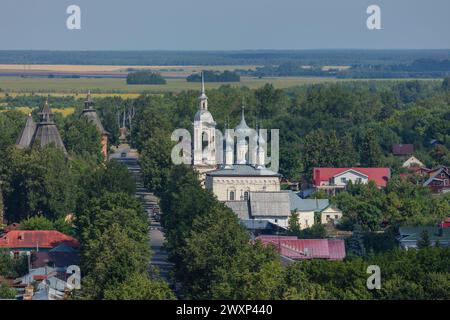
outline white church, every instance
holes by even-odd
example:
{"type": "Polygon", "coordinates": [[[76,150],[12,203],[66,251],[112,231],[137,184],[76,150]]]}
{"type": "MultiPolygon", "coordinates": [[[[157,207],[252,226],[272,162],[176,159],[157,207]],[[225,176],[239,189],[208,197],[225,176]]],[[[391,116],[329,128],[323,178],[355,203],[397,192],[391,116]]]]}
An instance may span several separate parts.
{"type": "Polygon", "coordinates": [[[208,98],[205,92],[204,80],[202,76],[202,90],[199,99],[199,109],[195,115],[194,124],[193,166],[199,172],[201,179],[205,183],[205,187],[216,195],[219,201],[231,201],[248,200],[250,192],[264,191],[271,192],[280,191],[280,181],[281,175],[266,168],[265,164],[266,158],[266,143],[263,139],[263,135],[248,126],[245,119],[245,111],[243,106],[240,124],[233,130],[226,129],[225,137],[216,137],[216,123],[208,109],[208,98]]]}

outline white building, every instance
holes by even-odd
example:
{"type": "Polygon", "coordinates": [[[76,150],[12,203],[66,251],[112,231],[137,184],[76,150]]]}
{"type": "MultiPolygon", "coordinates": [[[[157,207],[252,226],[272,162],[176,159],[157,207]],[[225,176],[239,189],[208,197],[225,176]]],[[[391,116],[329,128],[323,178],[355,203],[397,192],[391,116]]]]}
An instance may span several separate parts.
{"type": "Polygon", "coordinates": [[[330,223],[337,222],[342,218],[342,212],[338,209],[331,206],[328,199],[303,199],[293,192],[291,190],[289,193],[290,205],[291,212],[294,212],[298,214],[300,229],[304,229],[312,227],[316,222],[315,216],[319,214],[319,219],[321,224],[326,224],[330,223]]]}
{"type": "Polygon", "coordinates": [[[199,108],[195,116],[194,121],[193,166],[200,174],[200,180],[205,183],[205,187],[216,195],[219,201],[228,201],[247,200],[251,191],[279,191],[281,175],[265,167],[266,143],[263,136],[247,125],[245,118],[245,111],[243,106],[241,120],[234,130],[226,130],[225,137],[216,137],[216,123],[208,109],[208,99],[205,92],[204,82],[202,74],[202,90],[199,99],[199,108]],[[216,152],[225,144],[224,153],[216,152]]]}
{"type": "Polygon", "coordinates": [[[204,179],[204,174],[209,171],[216,170],[218,161],[216,157],[216,123],[208,109],[208,98],[205,92],[204,79],[202,73],[202,89],[201,94],[199,97],[199,109],[195,115],[193,124],[194,128],[193,165],[194,167],[200,174],[202,182],[204,179]]]}

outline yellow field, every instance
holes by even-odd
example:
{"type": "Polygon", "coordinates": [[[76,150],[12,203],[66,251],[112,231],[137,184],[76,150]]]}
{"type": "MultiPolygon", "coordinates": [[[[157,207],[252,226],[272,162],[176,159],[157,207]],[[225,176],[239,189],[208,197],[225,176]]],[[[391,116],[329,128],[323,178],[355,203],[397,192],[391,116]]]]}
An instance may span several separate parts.
{"type": "MultiPolygon", "coordinates": [[[[52,110],[55,114],[56,113],[62,114],[63,117],[66,117],[74,113],[75,112],[75,108],[73,107],[71,108],[57,109],[53,108],[52,110]]],[[[18,107],[13,110],[21,112],[25,114],[28,114],[32,113],[33,109],[29,107],[18,107]]],[[[7,112],[11,110],[9,110],[0,110],[0,112],[7,112]]]]}

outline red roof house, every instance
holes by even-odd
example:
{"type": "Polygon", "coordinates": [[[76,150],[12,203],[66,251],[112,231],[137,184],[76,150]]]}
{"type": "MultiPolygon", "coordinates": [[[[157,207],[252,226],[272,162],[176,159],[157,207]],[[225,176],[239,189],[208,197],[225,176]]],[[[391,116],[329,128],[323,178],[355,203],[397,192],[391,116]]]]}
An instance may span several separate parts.
{"type": "Polygon", "coordinates": [[[13,250],[25,250],[30,249],[49,250],[63,243],[73,248],[79,247],[79,242],[74,238],[55,230],[12,230],[0,237],[0,248],[7,248],[13,250]]]}
{"type": "Polygon", "coordinates": [[[443,222],[442,220],[441,227],[442,228],[446,228],[444,229],[449,228],[450,228],[450,218],[445,219],[443,222]]]}
{"type": "Polygon", "coordinates": [[[378,187],[385,187],[391,176],[391,172],[389,168],[368,168],[354,167],[350,168],[313,168],[313,183],[315,188],[320,189],[344,189],[348,182],[351,181],[354,183],[366,183],[369,181],[374,181],[378,187]]]}
{"type": "Polygon", "coordinates": [[[256,237],[256,240],[260,240],[265,245],[274,245],[281,256],[296,260],[320,259],[333,260],[342,260],[346,257],[344,240],[336,239],[300,239],[290,236],[263,236],[256,237]]]}

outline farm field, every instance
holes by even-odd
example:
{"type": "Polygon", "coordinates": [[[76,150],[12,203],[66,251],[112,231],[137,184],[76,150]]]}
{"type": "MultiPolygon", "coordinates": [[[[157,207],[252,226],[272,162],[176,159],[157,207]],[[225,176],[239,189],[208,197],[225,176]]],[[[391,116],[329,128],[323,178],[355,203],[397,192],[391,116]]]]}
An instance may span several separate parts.
{"type": "MultiPolygon", "coordinates": [[[[127,85],[125,79],[107,78],[78,78],[74,79],[62,78],[35,78],[13,77],[0,77],[0,97],[5,95],[5,93],[12,94],[24,93],[47,94],[85,94],[89,89],[93,94],[110,95],[119,95],[123,94],[130,95],[137,95],[141,93],[178,92],[185,90],[199,90],[199,83],[188,82],[184,79],[167,79],[167,85],[127,85]]],[[[245,86],[252,89],[260,87],[267,83],[271,83],[277,88],[285,88],[308,84],[341,81],[333,78],[293,77],[260,78],[246,77],[241,77],[241,82],[221,83],[206,83],[206,89],[212,89],[217,88],[223,85],[240,86],[245,86]]]]}

